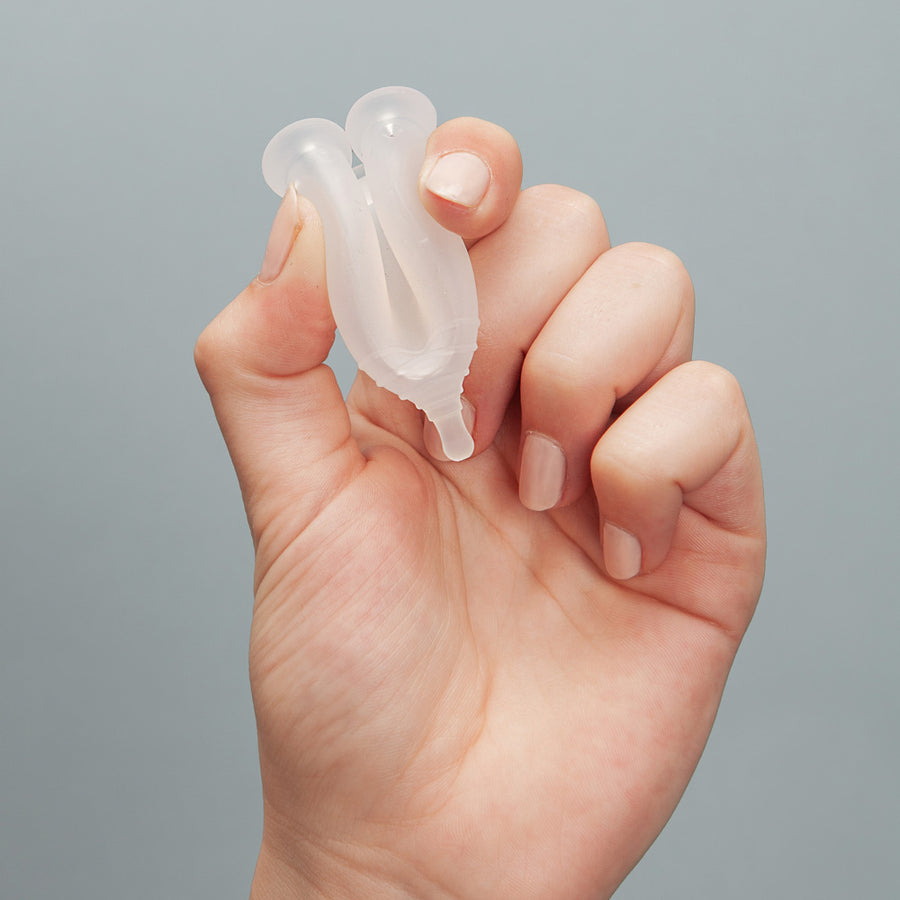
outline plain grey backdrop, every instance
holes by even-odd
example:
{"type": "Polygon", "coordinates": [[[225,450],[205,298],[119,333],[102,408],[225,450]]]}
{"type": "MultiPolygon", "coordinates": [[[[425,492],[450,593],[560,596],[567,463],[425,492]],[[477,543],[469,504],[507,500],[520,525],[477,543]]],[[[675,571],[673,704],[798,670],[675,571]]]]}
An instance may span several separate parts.
{"type": "MultiPolygon", "coordinates": [[[[289,121],[314,114],[340,120],[358,95],[386,84],[411,84],[430,95],[442,119],[466,114],[498,121],[518,138],[525,158],[525,184],[563,181],[599,199],[615,242],[643,238],[675,249],[693,272],[698,300],[696,355],[732,368],[744,385],[763,455],[770,531],[769,567],[761,604],[735,665],[707,750],[679,809],[617,898],[887,897],[900,895],[900,614],[897,590],[900,230],[898,226],[898,7],[896,1],[840,3],[809,0],[502,3],[232,2],[5,0],[0,11],[0,591],[0,894],[5,900],[246,897],[260,834],[261,806],[246,660],[251,593],[251,551],[233,472],[191,360],[197,333],[257,272],[277,200],[262,182],[258,162],[268,138],[289,121]]],[[[333,356],[343,385],[352,375],[347,356],[333,356]]]]}

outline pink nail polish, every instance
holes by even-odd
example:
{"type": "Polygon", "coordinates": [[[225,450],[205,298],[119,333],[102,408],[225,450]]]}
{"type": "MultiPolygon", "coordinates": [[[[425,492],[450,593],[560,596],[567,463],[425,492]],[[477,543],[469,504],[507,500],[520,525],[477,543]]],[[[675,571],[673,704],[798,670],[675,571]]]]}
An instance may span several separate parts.
{"type": "Polygon", "coordinates": [[[524,506],[535,511],[542,511],[555,506],[562,496],[565,481],[566,461],[563,450],[556,442],[544,435],[534,432],[528,432],[524,442],[520,467],[519,490],[519,497],[524,506]]]}
{"type": "Polygon", "coordinates": [[[485,162],[474,154],[463,151],[456,151],[440,156],[424,179],[424,187],[435,195],[463,207],[474,208],[484,197],[490,184],[491,174],[485,162]]]}
{"type": "Polygon", "coordinates": [[[280,275],[297,235],[301,228],[297,190],[291,183],[285,193],[272,225],[258,279],[263,284],[271,283],[280,275]]]}
{"type": "Polygon", "coordinates": [[[603,553],[604,565],[610,577],[617,580],[627,580],[637,575],[640,571],[642,559],[642,550],[638,539],[630,533],[606,521],[603,527],[603,553]]]}

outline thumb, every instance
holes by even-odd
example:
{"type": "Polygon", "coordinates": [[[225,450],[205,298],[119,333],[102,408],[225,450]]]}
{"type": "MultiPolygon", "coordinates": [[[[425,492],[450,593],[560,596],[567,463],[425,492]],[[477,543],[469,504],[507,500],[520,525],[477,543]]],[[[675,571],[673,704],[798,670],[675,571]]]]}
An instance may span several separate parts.
{"type": "Polygon", "coordinates": [[[363,458],[350,438],[350,423],[344,400],[331,370],[323,364],[334,341],[335,325],[327,299],[322,224],[314,207],[290,186],[275,217],[259,276],[204,329],[195,346],[195,361],[234,463],[255,541],[278,512],[290,505],[302,528],[320,506],[324,495],[346,479],[347,468],[361,464],[363,458]]]}

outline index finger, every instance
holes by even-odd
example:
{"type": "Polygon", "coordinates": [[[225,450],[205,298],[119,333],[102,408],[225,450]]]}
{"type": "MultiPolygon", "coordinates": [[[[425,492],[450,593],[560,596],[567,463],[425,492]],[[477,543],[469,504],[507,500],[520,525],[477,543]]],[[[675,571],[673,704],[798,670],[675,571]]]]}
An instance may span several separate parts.
{"type": "Polygon", "coordinates": [[[521,154],[514,138],[502,127],[480,119],[467,117],[454,119],[440,125],[429,138],[419,180],[419,194],[425,208],[439,224],[463,237],[469,245],[497,229],[509,216],[519,194],[522,176],[521,154]]]}

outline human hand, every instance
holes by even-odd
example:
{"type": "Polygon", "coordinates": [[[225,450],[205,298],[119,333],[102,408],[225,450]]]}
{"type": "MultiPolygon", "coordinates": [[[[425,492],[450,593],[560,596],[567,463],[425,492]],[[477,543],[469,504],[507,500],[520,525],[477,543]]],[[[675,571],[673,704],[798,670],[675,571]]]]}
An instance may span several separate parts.
{"type": "Polygon", "coordinates": [[[343,897],[592,898],[610,895],[658,834],[679,800],[707,739],[729,668],[761,589],[765,548],[761,477],[752,429],[740,389],[732,375],[708,363],[690,362],[694,292],[678,258],[652,245],[609,246],[604,220],[593,200],[568,189],[548,185],[519,193],[521,162],[514,141],[498,127],[467,118],[444,124],[430,138],[426,177],[435,158],[462,149],[487,163],[489,176],[479,182],[471,156],[451,157],[430,183],[421,185],[422,200],[436,220],[467,238],[478,287],[481,330],[466,388],[477,454],[465,463],[441,462],[436,437],[417,410],[359,375],[345,403],[325,360],[335,333],[326,295],[321,224],[312,206],[289,190],[276,218],[260,276],[220,314],[197,341],[196,359],[238,474],[257,556],[250,661],[264,797],[264,834],[252,897],[343,897]]]}

